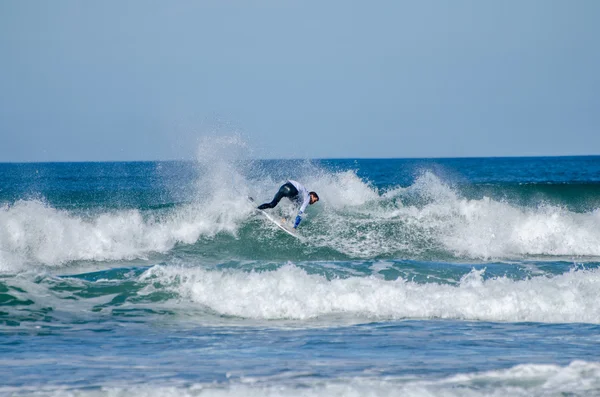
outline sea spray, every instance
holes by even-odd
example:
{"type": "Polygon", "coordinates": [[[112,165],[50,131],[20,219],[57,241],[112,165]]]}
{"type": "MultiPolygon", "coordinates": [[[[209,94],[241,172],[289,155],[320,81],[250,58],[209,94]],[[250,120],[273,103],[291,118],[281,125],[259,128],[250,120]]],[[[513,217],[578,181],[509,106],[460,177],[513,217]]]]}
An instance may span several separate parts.
{"type": "MultiPolygon", "coordinates": [[[[317,205],[309,208],[300,232],[307,240],[300,253],[296,244],[287,242],[268,225],[257,220],[247,194],[268,200],[279,184],[270,178],[256,179],[262,163],[226,162],[212,157],[198,163],[197,192],[186,202],[168,208],[95,210],[89,213],[54,208],[46,202],[37,200],[20,200],[0,208],[0,269],[7,270],[39,265],[56,267],[75,261],[128,260],[147,257],[150,253],[168,253],[182,246],[194,247],[198,242],[208,242],[219,236],[211,253],[221,249],[220,245],[239,246],[239,256],[254,259],[256,243],[276,254],[289,249],[297,250],[296,258],[327,259],[334,255],[346,258],[375,259],[387,258],[458,260],[465,258],[481,260],[572,257],[593,259],[600,257],[600,210],[580,212],[544,203],[529,207],[487,197],[477,199],[467,198],[433,174],[425,172],[409,186],[380,190],[370,182],[360,179],[355,171],[327,171],[317,165],[304,166],[304,182],[324,198],[317,205]]],[[[285,199],[272,213],[276,216],[288,218],[295,214],[295,207],[285,199]]]]}

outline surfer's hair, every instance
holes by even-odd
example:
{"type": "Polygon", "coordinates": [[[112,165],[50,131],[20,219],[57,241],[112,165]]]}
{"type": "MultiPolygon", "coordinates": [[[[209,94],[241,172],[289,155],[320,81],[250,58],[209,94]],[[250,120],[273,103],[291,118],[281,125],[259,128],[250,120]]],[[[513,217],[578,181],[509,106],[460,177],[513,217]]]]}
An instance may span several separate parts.
{"type": "Polygon", "coordinates": [[[308,193],[310,194],[308,195],[314,196],[316,199],[316,201],[319,201],[319,197],[316,192],[312,191],[308,193]]]}

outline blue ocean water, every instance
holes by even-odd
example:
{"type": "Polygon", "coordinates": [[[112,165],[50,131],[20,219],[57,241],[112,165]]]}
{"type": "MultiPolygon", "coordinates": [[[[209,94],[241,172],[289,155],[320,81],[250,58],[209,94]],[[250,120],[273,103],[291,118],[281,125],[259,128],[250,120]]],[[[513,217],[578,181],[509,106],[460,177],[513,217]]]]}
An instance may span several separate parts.
{"type": "MultiPolygon", "coordinates": [[[[204,148],[195,162],[0,164],[0,395],[73,396],[500,396],[600,396],[600,157],[443,159],[389,159],[262,161],[244,159],[236,141],[204,148]],[[322,201],[310,207],[299,231],[305,242],[286,235],[256,213],[246,196],[267,202],[287,177],[298,180],[319,193],[322,201]]],[[[271,214],[288,219],[294,216],[294,206],[285,200],[271,214]]]]}

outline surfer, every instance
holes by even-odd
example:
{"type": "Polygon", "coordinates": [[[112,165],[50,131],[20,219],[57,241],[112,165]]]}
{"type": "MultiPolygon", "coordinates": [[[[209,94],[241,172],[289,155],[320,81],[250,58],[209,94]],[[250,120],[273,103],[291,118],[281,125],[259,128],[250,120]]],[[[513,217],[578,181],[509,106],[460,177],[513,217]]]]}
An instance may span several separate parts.
{"type": "Polygon", "coordinates": [[[300,206],[300,207],[293,226],[295,230],[302,220],[302,216],[307,206],[313,204],[319,200],[317,193],[313,191],[309,192],[303,185],[296,181],[292,180],[288,180],[285,184],[281,186],[271,202],[262,204],[256,208],[263,210],[269,208],[273,208],[277,206],[280,200],[284,197],[286,197],[300,206]]]}

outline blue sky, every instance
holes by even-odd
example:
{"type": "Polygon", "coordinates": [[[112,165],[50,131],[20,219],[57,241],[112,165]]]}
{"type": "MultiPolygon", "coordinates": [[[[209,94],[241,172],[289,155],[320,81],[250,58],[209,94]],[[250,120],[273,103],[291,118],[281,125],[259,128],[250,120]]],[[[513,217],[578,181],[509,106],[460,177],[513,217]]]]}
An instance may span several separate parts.
{"type": "Polygon", "coordinates": [[[600,1],[509,0],[505,1],[380,1],[376,2],[318,1],[38,1],[0,1],[0,161],[74,161],[174,159],[193,158],[204,136],[240,134],[247,143],[254,158],[444,157],[600,154],[600,1]]]}

